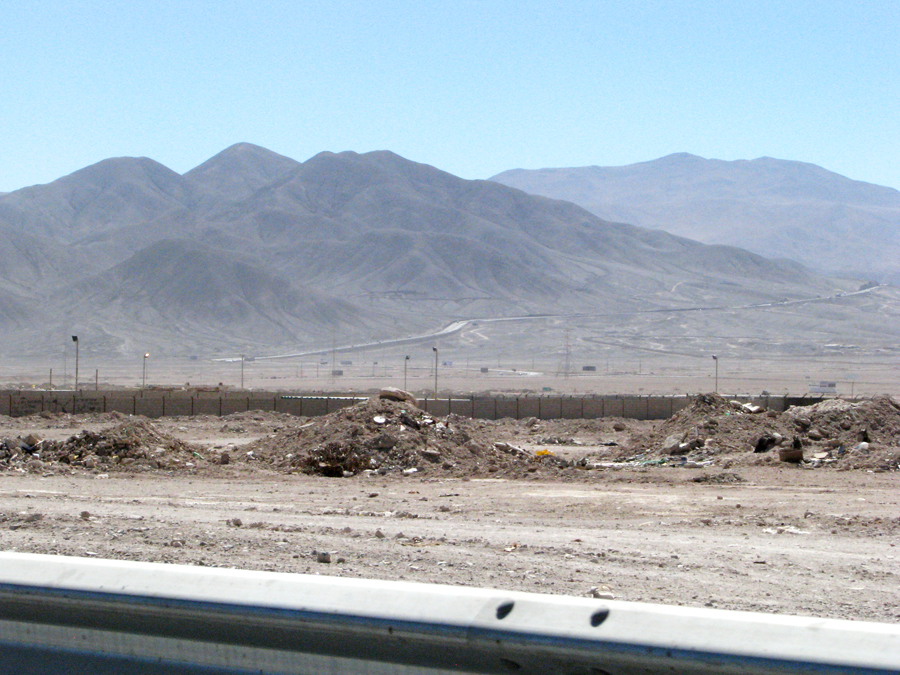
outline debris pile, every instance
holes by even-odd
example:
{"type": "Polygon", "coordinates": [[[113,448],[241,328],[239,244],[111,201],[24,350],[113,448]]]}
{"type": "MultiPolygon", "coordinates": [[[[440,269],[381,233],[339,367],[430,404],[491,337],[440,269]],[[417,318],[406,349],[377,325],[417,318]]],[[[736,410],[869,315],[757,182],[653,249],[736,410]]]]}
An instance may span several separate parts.
{"type": "Polygon", "coordinates": [[[690,404],[647,434],[637,434],[622,454],[634,461],[657,464],[768,464],[781,462],[797,464],[809,468],[829,466],[840,469],[900,470],[900,403],[886,396],[853,403],[837,399],[829,399],[810,406],[795,406],[782,413],[764,410],[754,405],[727,400],[716,394],[702,394],[693,398],[690,404]]]}
{"type": "Polygon", "coordinates": [[[142,471],[147,470],[173,470],[192,471],[205,462],[197,448],[158,430],[149,421],[135,418],[98,432],[85,430],[61,442],[43,441],[37,453],[42,461],[62,464],[89,469],[142,471]]]}
{"type": "Polygon", "coordinates": [[[41,458],[41,453],[46,442],[34,434],[29,434],[24,437],[8,438],[0,440],[0,470],[15,469],[36,471],[44,468],[44,463],[41,458]]]}
{"type": "Polygon", "coordinates": [[[789,431],[777,413],[769,412],[755,405],[728,400],[717,394],[709,393],[692,397],[689,405],[659,425],[649,433],[635,436],[625,452],[630,455],[640,453],[644,459],[666,459],[670,463],[697,462],[708,462],[721,455],[753,452],[762,437],[766,438],[766,451],[782,443],[789,431]]]}
{"type": "Polygon", "coordinates": [[[440,417],[424,412],[401,390],[386,390],[369,400],[320,417],[299,418],[280,413],[245,412],[229,416],[191,419],[212,434],[268,435],[245,445],[193,446],[163,431],[168,423],[174,434],[187,431],[187,418],[173,418],[153,424],[146,419],[121,416],[41,416],[46,433],[63,425],[107,422],[112,425],[102,430],[85,430],[63,441],[40,438],[40,432],[21,428],[39,420],[19,419],[0,440],[0,471],[43,472],[82,470],[91,472],[159,470],[209,474],[262,469],[336,477],[370,474],[519,478],[551,473],[555,479],[573,479],[584,470],[664,466],[696,468],[716,466],[723,470],[744,465],[793,465],[801,467],[887,471],[900,470],[900,402],[886,396],[855,402],[833,399],[779,413],[712,394],[694,396],[686,407],[662,423],[615,420],[475,420],[455,415],[440,417]]]}
{"type": "Polygon", "coordinates": [[[887,396],[881,396],[869,400],[850,402],[839,399],[829,399],[810,406],[789,408],[782,416],[803,446],[804,460],[816,464],[833,465],[839,469],[900,470],[900,403],[887,396]]]}
{"type": "Polygon", "coordinates": [[[542,458],[507,443],[495,442],[490,424],[455,415],[439,418],[426,413],[409,402],[375,396],[369,400],[321,417],[312,418],[305,424],[293,429],[285,429],[248,447],[247,457],[257,459],[280,470],[335,477],[350,476],[362,473],[390,473],[469,476],[532,473],[539,469],[556,469],[561,467],[552,457],[542,458]]]}

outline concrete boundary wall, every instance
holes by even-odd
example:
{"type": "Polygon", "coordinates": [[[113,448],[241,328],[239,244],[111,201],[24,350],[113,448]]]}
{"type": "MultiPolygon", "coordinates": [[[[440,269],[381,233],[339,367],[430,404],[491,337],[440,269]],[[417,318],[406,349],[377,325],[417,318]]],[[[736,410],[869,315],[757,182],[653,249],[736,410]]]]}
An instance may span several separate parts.
{"type": "MultiPolygon", "coordinates": [[[[15,417],[44,413],[65,413],[74,414],[115,412],[152,418],[169,416],[210,415],[220,416],[255,410],[280,412],[300,416],[321,416],[354,404],[368,397],[349,394],[321,395],[288,395],[277,392],[238,392],[215,395],[176,391],[168,392],[90,392],[0,391],[0,415],[15,417]]],[[[456,415],[485,419],[515,418],[562,419],[592,419],[616,417],[644,420],[665,419],[689,405],[690,398],[686,396],[485,396],[427,399],[420,401],[420,407],[436,416],[456,415]]],[[[750,402],[772,410],[782,411],[790,405],[809,405],[823,398],[736,397],[743,402],[750,402]]]]}

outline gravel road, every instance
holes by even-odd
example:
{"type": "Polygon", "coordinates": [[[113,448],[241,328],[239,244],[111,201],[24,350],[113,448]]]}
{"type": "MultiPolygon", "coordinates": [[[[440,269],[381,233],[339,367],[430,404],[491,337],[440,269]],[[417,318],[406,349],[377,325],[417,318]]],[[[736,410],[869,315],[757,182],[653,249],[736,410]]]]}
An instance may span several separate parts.
{"type": "Polygon", "coordinates": [[[302,573],[443,583],[569,595],[609,594],[616,599],[890,622],[900,621],[897,591],[900,572],[900,474],[803,469],[785,465],[740,467],[737,483],[695,482],[702,470],[668,467],[586,472],[585,480],[554,480],[543,475],[514,479],[475,479],[393,475],[340,478],[285,474],[236,466],[216,477],[179,474],[75,473],[70,475],[0,472],[0,549],[31,552],[302,573]]]}

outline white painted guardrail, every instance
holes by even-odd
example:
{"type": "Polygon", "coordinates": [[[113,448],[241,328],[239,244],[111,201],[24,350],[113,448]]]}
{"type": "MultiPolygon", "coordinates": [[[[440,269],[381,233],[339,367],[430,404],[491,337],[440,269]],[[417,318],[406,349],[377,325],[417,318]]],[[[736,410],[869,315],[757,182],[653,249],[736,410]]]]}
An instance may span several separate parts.
{"type": "Polygon", "coordinates": [[[62,673],[69,675],[212,673],[305,673],[395,675],[469,673],[508,673],[554,675],[627,675],[639,673],[900,673],[900,625],[894,625],[676,607],[461,587],[0,552],[0,674],[62,673]]]}

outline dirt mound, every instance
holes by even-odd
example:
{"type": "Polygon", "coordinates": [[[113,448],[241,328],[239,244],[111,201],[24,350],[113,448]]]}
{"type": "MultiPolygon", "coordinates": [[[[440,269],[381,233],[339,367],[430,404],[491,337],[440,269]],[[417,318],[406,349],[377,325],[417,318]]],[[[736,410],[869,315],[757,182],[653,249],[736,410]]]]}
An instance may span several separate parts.
{"type": "Polygon", "coordinates": [[[145,419],[133,419],[101,431],[85,430],[61,442],[41,441],[32,456],[45,464],[56,464],[87,469],[140,471],[149,470],[168,470],[191,471],[206,463],[199,448],[183,442],[161,431],[145,419]]]}
{"type": "Polygon", "coordinates": [[[676,458],[687,461],[703,461],[716,456],[753,452],[764,435],[773,439],[767,450],[789,438],[791,427],[779,414],[763,410],[756,406],[728,400],[717,394],[701,394],[692,398],[688,406],[660,424],[649,433],[636,436],[627,451],[631,454],[638,452],[648,458],[676,458]]]}
{"type": "Polygon", "coordinates": [[[781,461],[795,461],[805,467],[828,466],[839,469],[897,470],[900,466],[900,404],[886,396],[854,403],[836,399],[829,399],[810,406],[793,407],[783,413],[763,410],[755,406],[725,399],[715,394],[704,394],[694,398],[689,405],[648,433],[635,436],[632,443],[622,454],[634,459],[656,463],[698,462],[708,464],[772,464],[781,461]],[[803,453],[797,452],[794,460],[788,458],[791,447],[803,453]]]}
{"type": "Polygon", "coordinates": [[[366,472],[464,476],[524,474],[570,467],[550,454],[537,455],[505,442],[496,442],[491,423],[473,420],[455,415],[437,418],[408,403],[374,398],[325,416],[313,418],[298,428],[284,429],[247,447],[246,458],[264,462],[279,470],[338,477],[366,472]]]}
{"type": "Polygon", "coordinates": [[[807,458],[826,464],[833,464],[840,469],[897,470],[900,466],[900,403],[887,396],[880,396],[870,400],[851,402],[833,398],[807,407],[790,407],[782,416],[784,420],[792,424],[793,430],[802,441],[807,458]]]}

